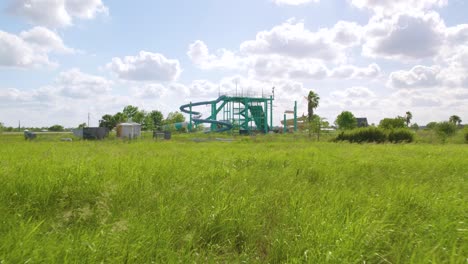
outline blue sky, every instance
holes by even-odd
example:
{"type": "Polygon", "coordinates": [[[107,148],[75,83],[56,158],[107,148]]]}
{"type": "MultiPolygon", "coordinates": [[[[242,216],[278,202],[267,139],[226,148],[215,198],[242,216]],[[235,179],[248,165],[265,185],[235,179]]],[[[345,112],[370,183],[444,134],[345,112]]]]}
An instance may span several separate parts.
{"type": "Polygon", "coordinates": [[[143,1],[67,0],[7,0],[0,2],[0,122],[14,127],[20,119],[24,126],[47,126],[58,124],[73,127],[87,120],[87,112],[91,113],[91,125],[96,125],[103,114],[119,112],[125,105],[132,104],[146,110],[160,109],[164,114],[177,110],[181,104],[192,101],[215,99],[219,91],[228,92],[234,90],[236,84],[244,90],[260,93],[276,86],[275,117],[274,123],[278,124],[284,110],[291,109],[297,99],[300,113],[307,112],[304,97],[312,88],[321,98],[317,113],[332,122],[341,111],[350,110],[357,116],[368,117],[371,123],[378,123],[382,118],[403,115],[407,110],[412,112],[416,123],[423,125],[430,121],[446,120],[453,114],[459,115],[465,122],[468,118],[468,2],[453,0],[255,0],[228,1],[210,0],[143,1]]]}

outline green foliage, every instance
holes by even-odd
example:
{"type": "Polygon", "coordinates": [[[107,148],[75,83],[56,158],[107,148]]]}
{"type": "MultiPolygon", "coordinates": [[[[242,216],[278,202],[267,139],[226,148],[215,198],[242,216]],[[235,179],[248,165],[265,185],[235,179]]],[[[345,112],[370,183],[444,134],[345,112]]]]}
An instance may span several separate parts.
{"type": "Polygon", "coordinates": [[[164,119],[163,115],[160,111],[154,110],[150,112],[149,112],[147,116],[152,122],[153,124],[153,129],[157,129],[162,127],[164,119]]]}
{"type": "Polygon", "coordinates": [[[357,120],[353,114],[349,111],[344,111],[338,115],[335,121],[335,125],[341,130],[348,130],[353,129],[357,127],[357,120]]]}
{"type": "Polygon", "coordinates": [[[460,117],[456,115],[452,115],[451,117],[450,115],[449,122],[450,122],[456,125],[460,125],[462,121],[460,117]]]}
{"type": "Polygon", "coordinates": [[[308,119],[309,123],[312,123],[312,119],[314,118],[314,112],[313,114],[314,109],[318,107],[320,98],[318,95],[318,94],[311,90],[306,98],[308,103],[308,119]]]}
{"type": "Polygon", "coordinates": [[[447,138],[452,136],[455,135],[456,131],[457,131],[457,127],[455,123],[444,121],[446,122],[441,122],[436,124],[435,130],[443,142],[445,142],[447,138]]]}
{"type": "Polygon", "coordinates": [[[393,143],[409,143],[414,141],[414,132],[411,131],[411,130],[404,128],[406,129],[397,129],[391,130],[388,134],[388,141],[389,141],[393,143]]]}
{"type": "Polygon", "coordinates": [[[173,124],[178,123],[185,122],[185,118],[184,115],[176,111],[177,112],[173,112],[169,113],[165,121],[165,124],[173,124]]]}
{"type": "Polygon", "coordinates": [[[1,149],[0,190],[0,261],[6,263],[247,263],[465,263],[467,250],[466,235],[466,175],[468,148],[458,145],[437,146],[412,144],[402,145],[385,144],[350,145],[323,143],[304,144],[292,135],[247,137],[233,142],[192,142],[189,137],[177,135],[169,142],[154,142],[150,139],[130,143],[108,140],[97,142],[43,142],[24,142],[21,136],[2,136],[0,140],[1,149]]]}
{"type": "Polygon", "coordinates": [[[87,127],[87,124],[86,123],[82,123],[78,125],[78,128],[83,128],[87,127]]]}
{"type": "Polygon", "coordinates": [[[426,125],[426,128],[432,130],[436,128],[437,124],[437,122],[432,122],[434,121],[430,122],[426,125]]]}
{"type": "Polygon", "coordinates": [[[386,141],[387,140],[387,136],[385,132],[381,129],[373,127],[369,127],[365,128],[359,128],[347,131],[343,131],[337,136],[336,141],[348,141],[352,143],[369,143],[373,142],[378,143],[382,143],[386,141]]]}
{"type": "Polygon", "coordinates": [[[416,131],[419,130],[419,125],[416,123],[415,123],[411,125],[410,128],[416,131]]]}
{"type": "Polygon", "coordinates": [[[407,127],[409,127],[409,125],[413,116],[411,112],[409,111],[408,110],[405,114],[405,117],[404,117],[406,124],[407,127]]]}
{"type": "Polygon", "coordinates": [[[60,132],[64,131],[64,127],[60,125],[54,125],[48,128],[50,129],[47,130],[54,132],[60,132]]]}
{"type": "Polygon", "coordinates": [[[381,120],[379,124],[379,128],[390,130],[390,129],[405,128],[406,126],[406,122],[405,118],[401,117],[398,117],[394,118],[385,118],[381,120]]]}
{"type": "Polygon", "coordinates": [[[114,116],[107,114],[103,116],[102,117],[100,121],[99,119],[99,127],[105,127],[109,129],[109,131],[110,131],[115,128],[117,124],[116,119],[114,116]]]}
{"type": "Polygon", "coordinates": [[[464,131],[464,135],[465,143],[468,143],[468,127],[465,127],[464,131]]]}

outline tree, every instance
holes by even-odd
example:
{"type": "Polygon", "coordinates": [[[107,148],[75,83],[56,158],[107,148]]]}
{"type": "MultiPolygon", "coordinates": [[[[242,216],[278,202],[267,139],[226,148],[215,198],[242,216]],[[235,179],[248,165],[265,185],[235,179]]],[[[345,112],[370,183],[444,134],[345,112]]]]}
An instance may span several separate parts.
{"type": "Polygon", "coordinates": [[[306,98],[308,103],[308,119],[309,123],[311,123],[314,117],[314,109],[318,107],[320,98],[315,92],[311,90],[306,98]]]}
{"type": "Polygon", "coordinates": [[[450,115],[449,122],[450,122],[456,125],[460,126],[462,121],[460,117],[456,115],[452,115],[451,117],[450,115]]]}
{"type": "Polygon", "coordinates": [[[335,124],[339,129],[344,130],[353,129],[357,127],[357,120],[353,114],[351,112],[347,111],[343,111],[342,113],[338,115],[335,121],[335,124]]]}
{"type": "Polygon", "coordinates": [[[169,113],[164,123],[167,124],[181,123],[185,121],[185,117],[180,113],[176,111],[177,112],[173,112],[169,113]]]}
{"type": "Polygon", "coordinates": [[[116,124],[117,124],[115,119],[114,116],[107,114],[103,116],[102,117],[100,121],[99,119],[99,127],[105,127],[109,129],[110,132],[114,127],[115,129],[116,124]]]}
{"type": "Polygon", "coordinates": [[[125,106],[122,112],[128,119],[132,119],[132,121],[134,121],[134,117],[138,114],[139,111],[138,107],[130,105],[126,106],[125,106]]]}
{"type": "Polygon", "coordinates": [[[379,126],[380,128],[387,129],[394,129],[407,127],[405,118],[399,116],[395,118],[385,118],[380,121],[379,126]]]}
{"type": "Polygon", "coordinates": [[[82,123],[78,125],[78,128],[83,128],[87,127],[87,124],[86,123],[82,123]]]}
{"type": "Polygon", "coordinates": [[[408,126],[409,128],[409,125],[413,116],[411,112],[409,111],[407,111],[404,118],[405,118],[407,128],[408,126]]]}
{"type": "Polygon", "coordinates": [[[412,124],[410,128],[417,131],[418,129],[419,131],[419,125],[417,123],[413,123],[415,124],[412,124]]]}
{"type": "Polygon", "coordinates": [[[444,143],[448,137],[453,136],[456,132],[456,128],[457,130],[456,124],[452,122],[441,122],[436,124],[435,130],[444,143]]]}
{"type": "Polygon", "coordinates": [[[57,132],[61,132],[64,131],[64,127],[60,125],[54,125],[50,127],[49,126],[49,131],[57,132]]]}
{"type": "Polygon", "coordinates": [[[431,130],[436,128],[437,124],[437,122],[432,122],[434,121],[430,122],[426,125],[426,128],[431,130]]]}
{"type": "Polygon", "coordinates": [[[148,118],[151,120],[153,127],[151,128],[156,129],[161,128],[163,124],[163,119],[164,119],[163,115],[160,111],[156,110],[154,110],[148,113],[146,118],[148,118]]]}
{"type": "Polygon", "coordinates": [[[128,120],[128,115],[127,117],[124,113],[120,112],[117,112],[113,117],[113,119],[116,125],[120,123],[125,122],[128,120]]]}

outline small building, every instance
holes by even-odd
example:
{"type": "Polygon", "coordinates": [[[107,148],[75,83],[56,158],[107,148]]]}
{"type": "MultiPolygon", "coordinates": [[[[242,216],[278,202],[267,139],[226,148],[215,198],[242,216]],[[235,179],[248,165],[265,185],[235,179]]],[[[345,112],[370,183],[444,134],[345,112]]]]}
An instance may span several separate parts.
{"type": "Polygon", "coordinates": [[[91,140],[96,139],[100,140],[108,136],[109,132],[108,128],[102,127],[86,127],[84,128],[74,129],[73,132],[74,135],[83,139],[91,140]]]}
{"type": "Polygon", "coordinates": [[[357,122],[357,127],[368,127],[369,125],[367,119],[368,118],[363,117],[365,118],[356,118],[357,122]]]}
{"type": "Polygon", "coordinates": [[[141,136],[141,124],[130,122],[126,123],[121,123],[117,125],[116,132],[118,138],[122,138],[133,139],[137,138],[141,136]]]}

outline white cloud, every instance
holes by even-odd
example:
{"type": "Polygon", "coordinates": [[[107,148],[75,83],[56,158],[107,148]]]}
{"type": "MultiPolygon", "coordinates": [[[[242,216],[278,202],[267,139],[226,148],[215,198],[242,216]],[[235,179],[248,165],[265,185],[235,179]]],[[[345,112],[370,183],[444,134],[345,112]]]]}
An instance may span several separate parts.
{"type": "Polygon", "coordinates": [[[88,74],[81,72],[79,69],[75,68],[67,71],[61,72],[55,82],[54,86],[57,88],[59,93],[64,96],[74,98],[85,98],[105,94],[111,91],[112,82],[102,77],[88,74]]]}
{"type": "Polygon", "coordinates": [[[67,53],[74,52],[74,50],[65,46],[62,39],[54,32],[44,27],[34,27],[28,31],[24,31],[20,33],[20,37],[25,41],[33,45],[39,50],[46,52],[56,51],[57,52],[63,52],[67,53]]]}
{"type": "Polygon", "coordinates": [[[117,57],[113,58],[111,63],[108,63],[106,67],[115,72],[120,79],[139,81],[160,81],[164,82],[171,81],[175,81],[181,73],[180,64],[178,60],[168,59],[163,55],[158,53],[153,53],[145,51],[141,51],[137,56],[127,56],[122,59],[117,57]]]}
{"type": "Polygon", "coordinates": [[[350,0],[351,4],[359,8],[364,9],[364,8],[369,9],[377,13],[390,15],[394,13],[402,11],[415,10],[422,10],[429,9],[435,7],[442,7],[448,4],[448,0],[350,0]]]}
{"type": "Polygon", "coordinates": [[[189,45],[189,49],[187,54],[192,61],[197,67],[201,69],[208,70],[217,68],[226,69],[236,69],[243,68],[247,62],[246,58],[242,58],[238,56],[234,53],[228,50],[224,49],[220,50],[215,54],[211,54],[206,44],[202,40],[198,40],[193,43],[189,45]]]}
{"type": "Polygon", "coordinates": [[[108,14],[108,8],[103,4],[101,0],[11,0],[8,9],[8,11],[12,14],[22,17],[32,24],[42,25],[54,28],[72,25],[74,18],[85,19],[93,19],[98,13],[108,14]]]}
{"type": "Polygon", "coordinates": [[[74,52],[74,50],[65,46],[61,38],[54,32],[42,27],[35,27],[27,31],[24,31],[17,35],[2,31],[0,31],[0,67],[26,68],[44,66],[53,66],[57,64],[50,61],[48,56],[50,52],[61,53],[69,53],[74,52]]]}
{"type": "Polygon", "coordinates": [[[312,2],[317,3],[321,0],[272,0],[275,4],[280,5],[291,5],[295,6],[307,4],[312,2]]]}
{"type": "Polygon", "coordinates": [[[366,27],[365,41],[363,45],[363,55],[371,57],[378,57],[390,59],[407,60],[413,60],[427,58],[431,58],[438,54],[439,50],[444,43],[445,37],[445,24],[438,14],[434,12],[424,14],[420,13],[408,14],[399,14],[390,18],[374,16],[366,27]]]}
{"type": "Polygon", "coordinates": [[[424,88],[440,86],[442,82],[440,78],[441,68],[438,66],[433,66],[429,67],[418,65],[407,71],[402,70],[391,73],[389,79],[389,86],[396,88],[424,88]]]}
{"type": "MultiPolygon", "coordinates": [[[[242,53],[254,55],[269,55],[274,54],[299,59],[305,58],[318,59],[329,61],[335,61],[344,60],[345,56],[344,52],[350,45],[340,45],[340,42],[344,44],[348,44],[355,41],[360,36],[353,36],[353,31],[349,31],[345,34],[342,32],[346,31],[344,28],[351,25],[356,26],[352,23],[338,23],[339,26],[335,29],[323,29],[313,32],[305,28],[304,23],[300,22],[296,23],[292,20],[288,21],[267,31],[258,32],[255,40],[244,41],[241,45],[240,50],[242,53]]],[[[360,33],[355,31],[355,34],[360,33]]]]}
{"type": "Polygon", "coordinates": [[[380,68],[377,64],[373,63],[363,68],[352,65],[342,65],[335,68],[331,71],[330,76],[330,77],[340,79],[367,79],[365,78],[373,79],[379,77],[381,73],[381,69],[380,68]]]}

